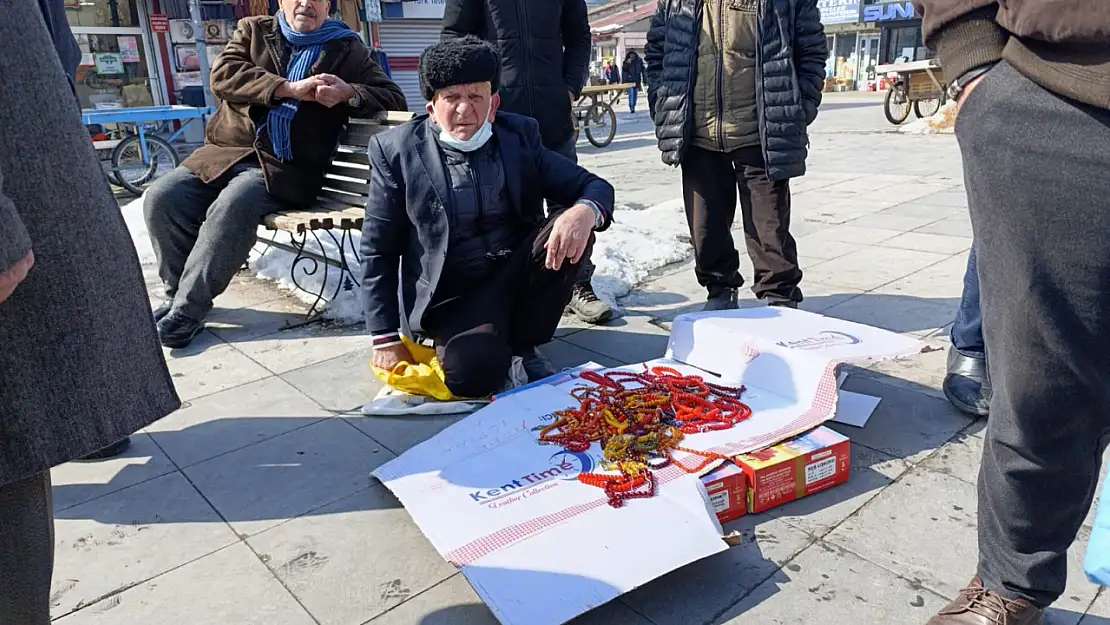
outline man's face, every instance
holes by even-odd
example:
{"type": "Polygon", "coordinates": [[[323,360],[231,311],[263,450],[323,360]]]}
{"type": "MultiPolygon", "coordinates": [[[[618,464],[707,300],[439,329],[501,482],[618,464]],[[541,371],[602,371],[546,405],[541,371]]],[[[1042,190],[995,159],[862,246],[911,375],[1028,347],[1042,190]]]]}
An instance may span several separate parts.
{"type": "Polygon", "coordinates": [[[304,33],[317,30],[327,18],[328,0],[281,0],[281,8],[284,13],[286,20],[295,31],[304,33]]]}
{"type": "Polygon", "coordinates": [[[487,82],[458,85],[438,90],[426,107],[429,113],[438,125],[452,136],[463,141],[469,140],[479,129],[486,120],[492,122],[499,103],[499,95],[491,94],[491,84],[487,82]]]}

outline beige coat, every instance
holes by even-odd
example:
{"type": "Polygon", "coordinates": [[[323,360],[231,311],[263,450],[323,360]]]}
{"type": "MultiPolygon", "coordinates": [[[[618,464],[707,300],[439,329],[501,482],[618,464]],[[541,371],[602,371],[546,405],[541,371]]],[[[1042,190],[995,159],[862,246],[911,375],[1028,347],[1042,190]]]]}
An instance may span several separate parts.
{"type": "Polygon", "coordinates": [[[704,149],[726,152],[760,143],[756,93],[756,60],[758,5],[761,0],[704,0],[697,53],[697,77],[693,94],[694,145],[704,149]]]}

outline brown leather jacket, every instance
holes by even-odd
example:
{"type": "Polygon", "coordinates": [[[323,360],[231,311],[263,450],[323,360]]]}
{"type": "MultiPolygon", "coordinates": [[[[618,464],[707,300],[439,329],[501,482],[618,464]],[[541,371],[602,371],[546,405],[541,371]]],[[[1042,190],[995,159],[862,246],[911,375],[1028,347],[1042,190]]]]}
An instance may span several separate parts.
{"type": "Polygon", "coordinates": [[[211,89],[219,104],[216,112],[207,123],[205,144],[182,163],[205,183],[212,183],[245,158],[256,155],[262,165],[269,195],[296,207],[312,204],[323,182],[326,167],[335,150],[339,134],[350,117],[370,117],[384,110],[406,110],[407,106],[403,93],[371,58],[369,49],[359,39],[342,39],[326,44],[310,74],[330,73],[351,84],[362,101],[357,110],[344,104],[329,108],[315,102],[302,102],[293,120],[290,133],[293,158],[285,163],[274,157],[267,132],[258,136],[255,125],[265,120],[271,106],[277,102],[273,94],[284,81],[280,69],[287,65],[291,50],[282,35],[276,18],[267,16],[241,19],[230,42],[215,61],[211,73],[211,89]]]}
{"type": "Polygon", "coordinates": [[[922,11],[925,43],[936,50],[946,78],[955,79],[969,70],[1005,59],[1021,72],[1048,90],[1094,106],[1110,109],[1110,0],[914,0],[914,4],[922,11]]]}

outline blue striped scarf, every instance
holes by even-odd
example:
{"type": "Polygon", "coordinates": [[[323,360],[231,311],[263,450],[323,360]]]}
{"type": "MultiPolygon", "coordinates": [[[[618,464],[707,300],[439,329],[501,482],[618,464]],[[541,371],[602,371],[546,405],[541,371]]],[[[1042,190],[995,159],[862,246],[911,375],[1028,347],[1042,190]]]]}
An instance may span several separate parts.
{"type": "MultiPolygon", "coordinates": [[[[277,17],[283,36],[293,49],[284,77],[291,83],[307,78],[312,67],[317,60],[325,44],[334,40],[359,37],[343,22],[336,19],[328,19],[316,30],[304,33],[293,30],[287,21],[283,12],[279,11],[277,17]]],[[[291,140],[290,130],[292,121],[299,107],[300,101],[295,99],[285,99],[270,109],[266,125],[275,155],[283,161],[292,159],[291,140]]]]}

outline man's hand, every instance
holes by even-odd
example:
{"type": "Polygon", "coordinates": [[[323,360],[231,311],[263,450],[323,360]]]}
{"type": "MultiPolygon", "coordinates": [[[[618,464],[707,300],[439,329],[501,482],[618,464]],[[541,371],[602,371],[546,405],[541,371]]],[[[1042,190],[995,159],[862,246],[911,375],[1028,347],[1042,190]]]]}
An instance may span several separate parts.
{"type": "Polygon", "coordinates": [[[34,253],[29,251],[25,257],[6,271],[0,274],[0,303],[3,303],[14,291],[19,284],[23,281],[34,264],[34,253]]]}
{"type": "Polygon", "coordinates": [[[354,88],[337,76],[329,74],[321,74],[314,76],[323,82],[315,89],[315,101],[329,108],[348,101],[356,94],[354,88]]]}
{"type": "Polygon", "coordinates": [[[970,94],[986,74],[982,74],[976,77],[959,91],[957,102],[957,109],[956,107],[957,114],[970,94]]]}
{"type": "Polygon", "coordinates": [[[398,363],[405,362],[415,365],[415,361],[408,349],[404,344],[397,344],[391,346],[374,349],[372,363],[375,368],[391,372],[398,363]]]}
{"type": "Polygon", "coordinates": [[[280,99],[284,99],[291,98],[303,101],[315,101],[318,86],[327,84],[318,76],[311,76],[296,82],[287,82],[278,87],[275,92],[275,96],[280,99]]]}
{"type": "Polygon", "coordinates": [[[584,253],[589,241],[590,236],[596,223],[596,214],[592,208],[584,204],[576,204],[562,213],[556,218],[550,235],[545,245],[546,253],[545,268],[552,270],[558,270],[567,258],[573,263],[578,263],[584,253]]]}

